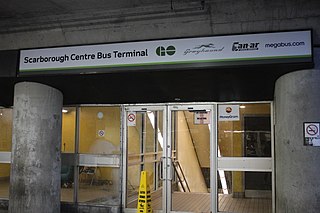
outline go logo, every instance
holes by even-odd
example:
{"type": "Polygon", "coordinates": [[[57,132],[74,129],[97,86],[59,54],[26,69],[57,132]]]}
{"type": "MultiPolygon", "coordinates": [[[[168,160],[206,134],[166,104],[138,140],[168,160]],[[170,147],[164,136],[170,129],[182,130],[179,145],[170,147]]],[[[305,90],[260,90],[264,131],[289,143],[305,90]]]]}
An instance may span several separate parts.
{"type": "Polygon", "coordinates": [[[175,47],[171,45],[172,46],[169,46],[166,48],[162,46],[159,46],[156,50],[156,54],[159,56],[164,56],[168,55],[170,56],[174,55],[176,51],[175,47]]]}

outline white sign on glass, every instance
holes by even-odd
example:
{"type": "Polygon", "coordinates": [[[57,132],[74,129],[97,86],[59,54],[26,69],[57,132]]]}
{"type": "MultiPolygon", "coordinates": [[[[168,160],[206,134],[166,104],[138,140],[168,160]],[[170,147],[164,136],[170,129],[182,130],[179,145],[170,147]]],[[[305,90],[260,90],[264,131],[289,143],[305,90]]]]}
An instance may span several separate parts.
{"type": "Polygon", "coordinates": [[[238,121],[240,120],[239,105],[219,105],[218,108],[218,120],[221,121],[238,121]]]}

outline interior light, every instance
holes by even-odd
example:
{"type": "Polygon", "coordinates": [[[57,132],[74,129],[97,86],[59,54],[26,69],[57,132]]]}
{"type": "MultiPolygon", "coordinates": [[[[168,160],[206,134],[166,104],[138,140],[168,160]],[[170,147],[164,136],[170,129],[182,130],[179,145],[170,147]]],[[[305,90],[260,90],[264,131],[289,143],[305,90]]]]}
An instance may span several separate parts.
{"type": "Polygon", "coordinates": [[[0,115],[1,116],[4,114],[1,112],[0,115]]]}
{"type": "Polygon", "coordinates": [[[68,110],[66,109],[62,109],[63,114],[64,113],[68,113],[68,110]]]}
{"type": "Polygon", "coordinates": [[[246,106],[244,105],[240,105],[241,110],[242,109],[246,108],[246,106]]]}
{"type": "MultiPolygon", "coordinates": [[[[155,122],[155,117],[154,113],[150,111],[151,112],[147,112],[148,117],[151,124],[153,128],[154,129],[155,129],[155,125],[154,120],[155,122]]],[[[162,149],[163,147],[163,138],[161,132],[159,128],[157,128],[156,132],[157,130],[158,141],[162,149]]]]}

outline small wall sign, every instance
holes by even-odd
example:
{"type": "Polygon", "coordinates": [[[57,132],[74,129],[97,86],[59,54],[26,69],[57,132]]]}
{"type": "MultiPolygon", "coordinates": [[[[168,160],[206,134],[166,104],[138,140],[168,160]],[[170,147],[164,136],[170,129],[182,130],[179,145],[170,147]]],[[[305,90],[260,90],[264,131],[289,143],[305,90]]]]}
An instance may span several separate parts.
{"type": "Polygon", "coordinates": [[[320,122],[304,122],[304,145],[307,146],[320,146],[320,131],[319,133],[320,127],[320,122]]]}
{"type": "Polygon", "coordinates": [[[105,135],[105,130],[98,130],[98,136],[100,137],[104,137],[105,135]]]}
{"type": "Polygon", "coordinates": [[[194,124],[210,124],[210,115],[211,115],[210,111],[197,111],[199,112],[194,112],[194,124]]]}

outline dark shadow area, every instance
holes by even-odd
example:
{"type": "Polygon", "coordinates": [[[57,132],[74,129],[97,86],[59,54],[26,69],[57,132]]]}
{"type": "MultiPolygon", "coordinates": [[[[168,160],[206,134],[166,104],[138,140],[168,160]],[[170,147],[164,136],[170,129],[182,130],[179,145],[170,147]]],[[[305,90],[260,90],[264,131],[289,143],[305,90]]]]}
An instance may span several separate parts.
{"type": "Polygon", "coordinates": [[[13,103],[13,92],[15,83],[25,81],[37,82],[49,85],[62,91],[64,98],[64,105],[81,104],[107,104],[140,103],[177,102],[222,101],[252,101],[273,100],[275,82],[283,74],[296,70],[310,68],[314,65],[306,63],[297,63],[297,64],[241,66],[235,67],[179,70],[151,71],[127,71],[99,74],[83,74],[28,76],[13,78],[0,78],[0,105],[5,106],[11,106],[13,103]]]}

